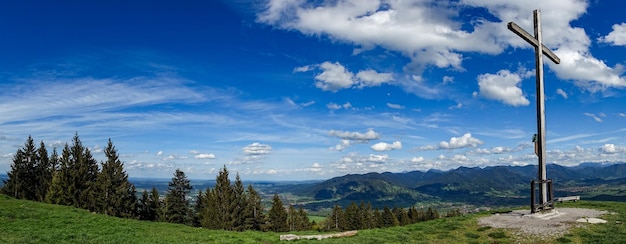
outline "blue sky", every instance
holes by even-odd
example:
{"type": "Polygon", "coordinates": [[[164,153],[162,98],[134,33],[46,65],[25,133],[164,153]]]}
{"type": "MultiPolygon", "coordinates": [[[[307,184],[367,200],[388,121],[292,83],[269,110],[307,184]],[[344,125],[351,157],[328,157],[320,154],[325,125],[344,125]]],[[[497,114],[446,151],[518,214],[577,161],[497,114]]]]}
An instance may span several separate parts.
{"type": "Polygon", "coordinates": [[[325,179],[340,175],[371,172],[395,172],[480,166],[537,164],[531,140],[536,130],[534,56],[532,47],[505,27],[510,20],[532,33],[532,10],[541,9],[544,44],[562,59],[558,66],[545,59],[547,162],[573,166],[585,162],[626,162],[626,77],[623,72],[626,53],[626,20],[621,12],[626,4],[618,1],[511,1],[507,0],[411,1],[340,0],[330,1],[274,0],[260,1],[66,1],[58,4],[47,1],[0,1],[0,171],[8,171],[15,151],[21,147],[29,135],[60,151],[76,132],[100,161],[108,138],[112,139],[131,177],[170,177],[177,167],[193,178],[212,179],[224,164],[233,172],[239,172],[243,180],[292,180],[325,179]]]}

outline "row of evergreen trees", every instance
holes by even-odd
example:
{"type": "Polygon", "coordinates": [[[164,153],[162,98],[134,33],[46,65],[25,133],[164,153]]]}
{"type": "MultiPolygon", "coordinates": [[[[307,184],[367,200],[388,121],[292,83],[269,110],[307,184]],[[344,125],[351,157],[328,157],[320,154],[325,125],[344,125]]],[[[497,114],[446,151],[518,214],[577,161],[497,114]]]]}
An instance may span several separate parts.
{"type": "MultiPolygon", "coordinates": [[[[327,217],[320,229],[328,231],[339,231],[365,229],[380,228],[404,225],[430,220],[436,219],[440,217],[438,211],[429,207],[428,210],[418,209],[414,206],[408,209],[395,207],[391,208],[385,206],[381,212],[378,208],[373,210],[370,203],[366,204],[362,202],[358,205],[353,201],[344,211],[341,206],[335,205],[331,213],[327,217]]],[[[445,217],[450,217],[460,215],[459,209],[448,213],[445,217]]]]}
{"type": "Polygon", "coordinates": [[[225,166],[219,173],[216,179],[216,186],[198,194],[194,206],[191,206],[189,196],[192,187],[184,172],[177,169],[168,187],[165,197],[161,198],[155,186],[149,193],[146,189],[138,200],[135,186],[130,182],[111,139],[104,150],[106,160],[99,165],[88,148],[83,146],[76,133],[72,145],[66,144],[61,154],[57,154],[56,147],[49,156],[44,142],[37,148],[32,137],[29,136],[23,148],[17,150],[6,181],[0,192],[15,198],[72,206],[107,215],[145,220],[178,223],[208,228],[239,231],[248,230],[274,231],[306,230],[312,228],[306,213],[301,207],[298,212],[291,206],[288,212],[279,197],[275,194],[271,208],[266,216],[260,195],[250,184],[245,191],[238,174],[233,185],[228,177],[228,171],[225,166]]]}
{"type": "MultiPolygon", "coordinates": [[[[184,172],[177,169],[168,185],[166,195],[162,199],[154,186],[150,192],[146,190],[137,198],[135,185],[131,184],[110,138],[104,152],[106,159],[99,165],[88,148],[84,147],[76,133],[71,146],[66,144],[59,156],[54,148],[50,157],[43,141],[38,149],[30,135],[23,148],[17,150],[8,177],[0,192],[18,198],[72,206],[107,215],[144,220],[178,223],[213,229],[237,231],[251,230],[276,232],[310,230],[315,225],[318,230],[349,230],[377,228],[404,225],[439,218],[437,211],[430,208],[426,211],[413,207],[407,210],[395,207],[391,209],[387,207],[380,211],[363,202],[358,207],[354,202],[344,210],[337,204],[321,226],[311,222],[302,207],[296,209],[292,204],[286,209],[277,194],[273,196],[270,211],[265,211],[260,194],[250,185],[245,189],[238,173],[233,184],[229,178],[229,173],[225,166],[216,177],[216,185],[198,193],[193,206],[189,195],[192,187],[184,172]]],[[[447,214],[457,215],[458,211],[447,214]]]]}
{"type": "Polygon", "coordinates": [[[39,148],[36,148],[33,138],[29,136],[23,148],[16,150],[11,167],[11,171],[7,173],[8,177],[0,191],[5,194],[21,199],[33,200],[77,207],[104,214],[121,217],[135,217],[137,200],[135,194],[135,186],[128,181],[128,176],[125,171],[115,148],[110,139],[104,151],[107,160],[101,163],[102,171],[88,148],[84,147],[76,133],[71,146],[66,144],[61,154],[57,155],[56,148],[49,157],[45,144],[41,142],[39,148]]]}

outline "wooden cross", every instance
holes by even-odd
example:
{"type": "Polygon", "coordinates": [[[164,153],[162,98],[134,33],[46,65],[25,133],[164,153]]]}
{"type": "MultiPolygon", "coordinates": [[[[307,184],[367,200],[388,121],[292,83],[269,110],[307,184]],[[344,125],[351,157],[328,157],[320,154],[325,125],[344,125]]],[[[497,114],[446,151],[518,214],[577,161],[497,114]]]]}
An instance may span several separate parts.
{"type": "MultiPolygon", "coordinates": [[[[540,184],[540,205],[542,209],[551,203],[552,199],[548,199],[548,191],[553,191],[547,187],[548,178],[547,180],[545,157],[546,159],[545,138],[545,117],[544,92],[543,69],[543,55],[545,55],[556,64],[560,64],[560,60],[552,51],[542,44],[540,17],[540,10],[533,10],[534,24],[534,37],[513,22],[508,22],[507,28],[529,43],[535,48],[536,74],[537,127],[538,133],[538,137],[536,141],[538,150],[537,149],[538,163],[538,181],[540,184]]],[[[535,213],[534,200],[534,186],[532,183],[531,190],[532,212],[535,213]]]]}

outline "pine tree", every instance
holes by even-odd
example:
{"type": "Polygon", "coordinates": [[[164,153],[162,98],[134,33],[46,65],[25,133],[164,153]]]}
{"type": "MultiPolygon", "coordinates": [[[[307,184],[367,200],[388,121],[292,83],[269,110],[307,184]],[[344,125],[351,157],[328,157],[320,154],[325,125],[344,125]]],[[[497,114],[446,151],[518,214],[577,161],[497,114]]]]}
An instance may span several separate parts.
{"type": "Polygon", "coordinates": [[[333,230],[337,231],[344,230],[345,228],[345,217],[343,209],[337,204],[336,204],[333,209],[331,213],[326,219],[325,224],[326,222],[326,230],[333,230]]]}
{"type": "Polygon", "coordinates": [[[298,230],[297,225],[298,227],[298,213],[294,206],[291,204],[290,203],[287,213],[287,217],[288,215],[287,221],[289,229],[289,231],[294,231],[298,230]]]}
{"type": "Polygon", "coordinates": [[[163,207],[163,203],[160,198],[158,190],[153,186],[149,196],[147,216],[147,219],[153,221],[158,221],[162,220],[163,213],[164,211],[163,207]]]}
{"type": "Polygon", "coordinates": [[[358,206],[354,202],[350,202],[352,203],[346,208],[345,213],[345,228],[343,229],[350,230],[355,230],[362,229],[362,224],[363,220],[358,206]]]}
{"type": "Polygon", "coordinates": [[[241,231],[244,230],[245,214],[246,205],[245,192],[243,184],[237,172],[235,183],[232,188],[232,200],[230,205],[231,221],[231,230],[241,231]]]}
{"type": "Polygon", "coordinates": [[[389,208],[390,207],[385,206],[382,213],[382,223],[381,223],[383,227],[388,227],[397,226],[400,224],[396,217],[393,213],[389,208]]]}
{"type": "Polygon", "coordinates": [[[311,223],[305,210],[300,206],[298,210],[298,214],[296,230],[301,231],[310,230],[312,227],[312,223],[311,223]]]}
{"type": "Polygon", "coordinates": [[[188,200],[185,198],[192,188],[189,181],[185,175],[184,172],[179,169],[177,169],[174,174],[174,176],[169,184],[168,190],[165,197],[165,215],[166,221],[173,223],[189,224],[191,221],[190,214],[190,210],[188,200]]]}
{"type": "Polygon", "coordinates": [[[369,229],[374,228],[373,221],[374,223],[372,208],[371,203],[368,202],[367,206],[362,200],[359,206],[359,211],[361,214],[361,228],[365,229],[369,229]]]}
{"type": "Polygon", "coordinates": [[[59,164],[58,170],[53,173],[53,178],[49,189],[46,198],[46,202],[55,204],[66,205],[74,205],[75,201],[74,197],[77,191],[73,180],[71,172],[74,167],[73,162],[70,157],[71,153],[68,143],[67,145],[66,143],[61,156],[58,160],[59,164]]]}
{"type": "Polygon", "coordinates": [[[150,200],[148,191],[145,188],[139,200],[138,216],[139,220],[150,220],[149,217],[149,202],[150,200]]]}
{"type": "Polygon", "coordinates": [[[268,213],[269,229],[274,232],[284,232],[290,230],[287,221],[287,213],[281,200],[277,194],[275,194],[272,200],[272,205],[268,213]]]}
{"type": "Polygon", "coordinates": [[[135,186],[128,181],[128,176],[123,167],[123,163],[119,159],[117,152],[110,138],[104,152],[107,159],[106,161],[102,163],[102,170],[97,176],[96,188],[95,190],[97,197],[97,208],[98,212],[119,217],[127,217],[131,218],[135,216],[136,202],[134,187],[135,186]]]}
{"type": "Polygon", "coordinates": [[[34,166],[34,180],[33,180],[35,195],[35,200],[43,202],[45,199],[48,190],[51,183],[52,179],[53,166],[49,157],[47,150],[43,141],[41,141],[40,146],[37,150],[37,158],[36,162],[34,166]]]}
{"type": "Polygon", "coordinates": [[[234,198],[233,188],[231,186],[230,181],[228,177],[229,173],[225,165],[222,170],[221,169],[216,178],[216,184],[214,188],[216,206],[217,208],[217,220],[219,221],[219,225],[218,229],[231,230],[233,227],[233,216],[232,214],[234,198]]]}
{"type": "Polygon", "coordinates": [[[33,139],[29,136],[23,148],[18,150],[15,155],[11,167],[11,171],[7,172],[8,178],[4,183],[2,190],[4,194],[20,199],[37,200],[36,187],[37,184],[33,183],[36,178],[35,166],[37,161],[37,154],[33,139]]]}
{"type": "Polygon", "coordinates": [[[209,229],[220,229],[224,226],[219,220],[218,206],[216,193],[214,189],[208,188],[207,189],[203,196],[204,197],[203,204],[203,208],[201,214],[200,223],[202,227],[209,229]]]}
{"type": "Polygon", "coordinates": [[[265,217],[263,213],[263,206],[261,202],[261,197],[250,184],[247,189],[246,195],[246,208],[244,212],[245,219],[244,224],[244,229],[249,230],[256,230],[258,231],[263,229],[263,224],[265,221],[265,217]]]}

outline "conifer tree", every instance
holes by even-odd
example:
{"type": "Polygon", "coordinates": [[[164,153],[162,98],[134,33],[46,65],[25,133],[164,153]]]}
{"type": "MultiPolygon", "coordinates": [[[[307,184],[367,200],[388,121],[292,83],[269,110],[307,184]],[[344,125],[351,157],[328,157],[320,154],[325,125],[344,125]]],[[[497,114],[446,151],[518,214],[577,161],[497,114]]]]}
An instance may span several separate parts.
{"type": "Polygon", "coordinates": [[[365,204],[362,200],[359,206],[359,211],[361,214],[361,220],[362,222],[361,227],[363,229],[369,229],[374,228],[374,221],[371,203],[365,204]]]}
{"type": "Polygon", "coordinates": [[[398,226],[399,224],[399,222],[396,217],[393,213],[389,207],[385,206],[382,213],[382,223],[381,223],[383,227],[387,227],[398,226]]]}
{"type": "Polygon", "coordinates": [[[190,215],[190,210],[188,200],[185,198],[192,188],[189,181],[185,175],[184,172],[179,169],[178,168],[175,172],[171,182],[168,185],[168,190],[165,197],[165,215],[166,221],[173,223],[190,224],[191,220],[190,215]]]}
{"type": "Polygon", "coordinates": [[[233,204],[234,198],[233,188],[231,186],[229,178],[229,173],[225,165],[222,170],[221,169],[216,178],[216,184],[214,188],[215,199],[217,210],[217,220],[219,221],[219,225],[218,229],[231,230],[233,226],[232,227],[233,219],[232,210],[235,205],[233,204]]]}
{"type": "Polygon", "coordinates": [[[34,173],[33,186],[35,193],[35,200],[43,202],[45,199],[48,190],[51,183],[52,179],[53,166],[49,157],[47,150],[43,141],[41,141],[40,146],[37,150],[37,158],[36,162],[34,166],[34,173]]]}
{"type": "Polygon", "coordinates": [[[102,163],[102,171],[97,176],[96,188],[97,206],[98,212],[119,217],[129,217],[131,218],[135,216],[136,205],[137,201],[135,196],[134,185],[129,182],[127,173],[124,171],[123,164],[120,160],[116,150],[110,138],[104,151],[107,159],[106,161],[102,163]]]}
{"type": "Polygon", "coordinates": [[[75,200],[74,198],[76,189],[72,179],[71,170],[73,168],[72,163],[70,159],[70,152],[69,145],[65,144],[62,154],[58,161],[59,161],[59,168],[53,174],[53,178],[49,189],[46,198],[46,202],[55,204],[66,205],[73,205],[75,200]]]}
{"type": "Polygon", "coordinates": [[[232,199],[230,203],[231,223],[230,230],[242,231],[244,228],[246,203],[244,186],[237,172],[235,183],[232,188],[232,199]]]}
{"type": "Polygon", "coordinates": [[[356,203],[352,202],[351,203],[346,209],[345,212],[345,228],[343,229],[350,230],[355,230],[362,229],[362,216],[356,203]]]}
{"type": "Polygon", "coordinates": [[[294,206],[291,204],[290,203],[287,213],[287,217],[288,215],[287,221],[289,229],[289,231],[294,231],[298,230],[298,222],[299,218],[298,213],[294,206]]]}
{"type": "Polygon", "coordinates": [[[158,190],[153,186],[149,196],[148,206],[147,219],[153,221],[158,221],[162,220],[163,211],[164,211],[163,207],[163,203],[160,198],[158,190]]]}
{"type": "Polygon", "coordinates": [[[204,200],[203,201],[203,207],[201,211],[200,223],[202,227],[209,229],[221,229],[223,226],[219,219],[218,206],[216,193],[215,189],[207,188],[203,196],[204,200]]]}
{"type": "Polygon", "coordinates": [[[138,216],[139,220],[149,220],[149,202],[150,200],[148,191],[145,188],[140,198],[139,199],[138,216]]]}
{"type": "Polygon", "coordinates": [[[249,230],[262,230],[264,226],[262,226],[265,221],[265,217],[263,213],[263,206],[261,202],[261,197],[253,187],[250,184],[247,189],[246,196],[246,207],[244,212],[245,220],[244,225],[244,229],[249,230]]]}
{"type": "Polygon", "coordinates": [[[4,181],[4,185],[1,191],[5,194],[20,199],[37,200],[37,190],[36,188],[38,184],[33,182],[36,180],[36,165],[38,160],[37,153],[34,142],[31,136],[29,136],[23,148],[17,150],[16,154],[13,158],[13,162],[11,166],[11,171],[7,172],[8,179],[4,181]]]}
{"type": "Polygon", "coordinates": [[[336,204],[333,209],[331,213],[326,219],[326,229],[329,230],[333,230],[337,231],[344,230],[345,226],[345,217],[343,209],[337,204],[336,204]]]}
{"type": "Polygon", "coordinates": [[[300,206],[298,210],[298,220],[297,230],[299,231],[310,230],[312,227],[312,223],[311,223],[305,210],[300,206]]]}
{"type": "Polygon", "coordinates": [[[281,200],[277,194],[275,194],[272,200],[272,204],[268,214],[269,229],[274,232],[281,232],[288,231],[289,229],[287,221],[287,213],[281,200]]]}

